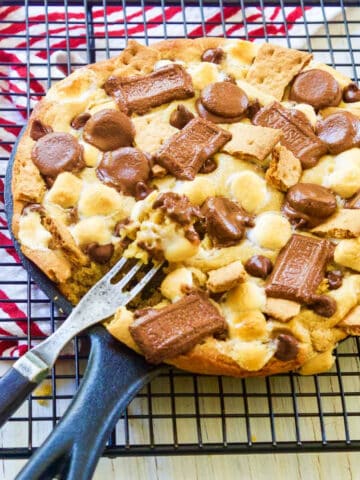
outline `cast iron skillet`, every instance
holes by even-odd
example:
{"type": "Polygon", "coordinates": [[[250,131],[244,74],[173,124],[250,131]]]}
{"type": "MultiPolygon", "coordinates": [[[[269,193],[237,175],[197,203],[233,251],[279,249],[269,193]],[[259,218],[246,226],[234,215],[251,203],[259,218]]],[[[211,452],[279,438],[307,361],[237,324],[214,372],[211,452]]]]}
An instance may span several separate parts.
{"type": "MultiPolygon", "coordinates": [[[[98,325],[87,330],[91,343],[90,355],[84,377],[76,394],[62,419],[41,447],[36,451],[17,477],[18,480],[44,480],[56,478],[71,480],[87,480],[91,478],[99,458],[118,419],[135,395],[153,378],[158,375],[163,367],[155,367],[149,364],[140,356],[113,338],[102,325],[98,325]]],[[[10,157],[5,179],[5,207],[11,236],[16,250],[19,255],[23,265],[40,288],[67,314],[71,313],[72,305],[59,291],[54,283],[49,280],[39,268],[22,254],[19,243],[15,239],[12,231],[13,205],[11,186],[14,158],[20,138],[24,133],[24,128],[20,134],[10,157]]]]}

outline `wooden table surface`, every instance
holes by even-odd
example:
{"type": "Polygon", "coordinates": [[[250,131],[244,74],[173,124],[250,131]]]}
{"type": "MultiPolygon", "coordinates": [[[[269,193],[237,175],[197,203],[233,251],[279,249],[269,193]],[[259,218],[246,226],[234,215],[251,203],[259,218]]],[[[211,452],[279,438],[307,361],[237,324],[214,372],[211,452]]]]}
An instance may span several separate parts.
{"type": "MultiPolygon", "coordinates": [[[[139,457],[110,459],[102,458],[95,473],[94,480],[207,480],[219,479],[224,480],[240,479],[253,480],[281,480],[285,479],[294,480],[360,480],[360,453],[322,453],[320,454],[296,454],[238,455],[159,457],[139,457]]],[[[7,460],[0,463],[0,479],[5,480],[13,480],[25,461],[21,460],[7,460]]]]}

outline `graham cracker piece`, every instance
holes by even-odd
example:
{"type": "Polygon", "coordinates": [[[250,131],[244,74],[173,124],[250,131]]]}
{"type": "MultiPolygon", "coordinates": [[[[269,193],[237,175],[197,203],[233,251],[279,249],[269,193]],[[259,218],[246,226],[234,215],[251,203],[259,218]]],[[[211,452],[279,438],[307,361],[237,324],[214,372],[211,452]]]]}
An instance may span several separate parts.
{"type": "Polygon", "coordinates": [[[265,127],[251,125],[244,123],[238,123],[227,126],[227,130],[232,134],[232,139],[223,146],[223,151],[230,154],[245,160],[253,161],[262,166],[266,164],[265,160],[271,152],[276,144],[280,141],[281,135],[281,130],[265,127]]]}
{"type": "Polygon", "coordinates": [[[356,335],[354,336],[360,335],[360,305],[358,305],[350,311],[350,313],[336,326],[343,328],[348,335],[356,335]]]}
{"type": "Polygon", "coordinates": [[[294,156],[292,152],[282,145],[280,145],[275,147],[272,153],[272,159],[266,174],[267,183],[280,191],[285,192],[292,186],[298,183],[301,177],[302,169],[300,160],[294,156]]]}
{"type": "Polygon", "coordinates": [[[259,86],[266,92],[276,97],[279,101],[282,99],[285,89],[290,82],[312,58],[312,54],[301,52],[299,51],[265,43],[260,48],[255,59],[246,76],[246,81],[254,85],[259,86]]]}
{"type": "Polygon", "coordinates": [[[263,312],[279,321],[286,322],[292,318],[299,314],[300,310],[300,304],[296,302],[288,300],[276,298],[271,298],[267,298],[266,305],[263,312]]]}
{"type": "Polygon", "coordinates": [[[235,261],[225,266],[215,270],[213,270],[208,273],[209,277],[207,283],[207,287],[211,292],[218,293],[227,291],[233,288],[237,285],[244,282],[246,277],[246,273],[241,261],[235,261]]]}
{"type": "Polygon", "coordinates": [[[360,209],[340,209],[333,215],[323,223],[312,229],[311,232],[321,236],[342,239],[355,238],[360,235],[360,209]]]}

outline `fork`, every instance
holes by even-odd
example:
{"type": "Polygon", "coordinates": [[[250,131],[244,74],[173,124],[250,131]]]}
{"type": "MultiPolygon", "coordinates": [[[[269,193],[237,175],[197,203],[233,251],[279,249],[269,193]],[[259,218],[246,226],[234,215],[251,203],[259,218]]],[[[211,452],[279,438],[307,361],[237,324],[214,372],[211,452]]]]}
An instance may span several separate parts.
{"type": "Polygon", "coordinates": [[[127,271],[132,261],[122,257],[100,281],[93,286],[72,311],[63,324],[49,337],[18,359],[0,380],[0,427],[4,424],[42,380],[47,376],[64,346],[75,336],[85,329],[106,319],[113,315],[119,306],[125,306],[138,295],[160,269],[163,264],[145,265],[140,260],[127,271]],[[129,283],[134,280],[136,275],[143,267],[145,276],[132,288],[125,290],[129,283]],[[124,272],[124,276],[117,282],[111,280],[124,272]]]}

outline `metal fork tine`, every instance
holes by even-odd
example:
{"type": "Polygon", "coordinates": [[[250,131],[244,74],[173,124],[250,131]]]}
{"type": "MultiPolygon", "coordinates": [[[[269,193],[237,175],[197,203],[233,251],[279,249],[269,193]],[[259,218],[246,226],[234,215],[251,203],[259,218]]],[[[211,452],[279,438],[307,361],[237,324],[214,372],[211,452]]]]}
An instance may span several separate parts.
{"type": "Polygon", "coordinates": [[[121,288],[122,289],[136,274],[144,265],[144,263],[140,261],[138,261],[129,271],[120,281],[114,284],[117,288],[121,288]]]}
{"type": "Polygon", "coordinates": [[[120,259],[111,269],[103,278],[104,281],[110,281],[126,264],[129,260],[128,258],[124,258],[124,257],[120,259]]]}
{"type": "Polygon", "coordinates": [[[127,293],[129,293],[129,297],[128,298],[127,303],[131,301],[148,283],[153,277],[160,269],[163,265],[161,263],[157,265],[152,267],[152,269],[148,271],[138,284],[127,293]]]}

